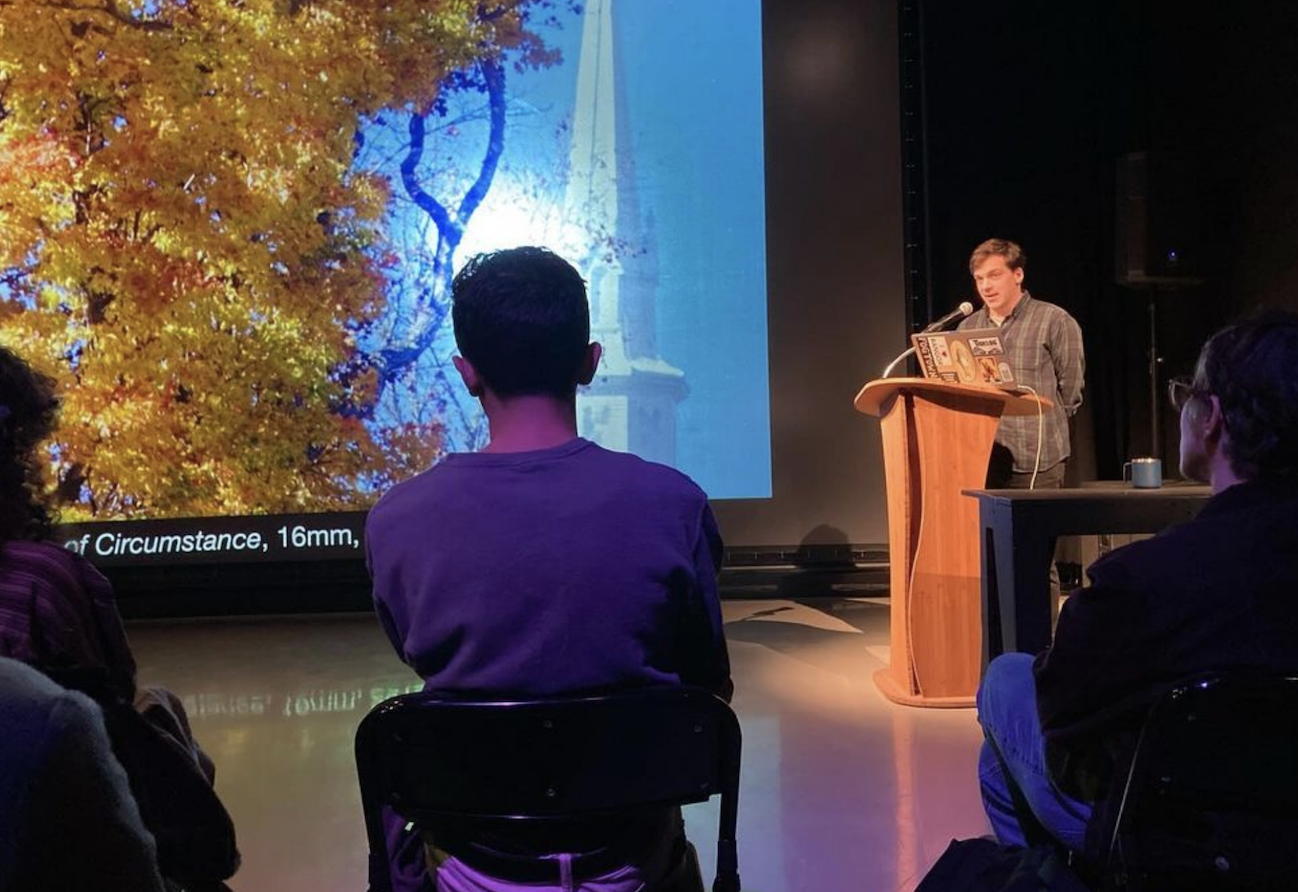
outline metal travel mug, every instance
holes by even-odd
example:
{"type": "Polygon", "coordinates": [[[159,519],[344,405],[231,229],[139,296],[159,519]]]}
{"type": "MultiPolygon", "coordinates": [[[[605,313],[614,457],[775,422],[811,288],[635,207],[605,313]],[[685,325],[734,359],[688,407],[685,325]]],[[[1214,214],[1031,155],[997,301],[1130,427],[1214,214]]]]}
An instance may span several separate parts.
{"type": "Polygon", "coordinates": [[[1149,489],[1160,488],[1162,484],[1162,463],[1160,459],[1149,457],[1140,457],[1124,463],[1123,470],[1123,481],[1130,481],[1134,488],[1149,489]]]}

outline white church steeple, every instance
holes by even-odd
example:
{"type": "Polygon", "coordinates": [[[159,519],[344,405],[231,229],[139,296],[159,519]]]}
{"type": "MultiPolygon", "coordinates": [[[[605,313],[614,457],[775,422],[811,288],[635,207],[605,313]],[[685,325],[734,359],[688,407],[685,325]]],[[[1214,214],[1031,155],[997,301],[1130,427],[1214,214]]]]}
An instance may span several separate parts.
{"type": "Polygon", "coordinates": [[[614,36],[612,0],[591,0],[585,7],[565,202],[565,219],[581,221],[593,238],[584,258],[574,258],[588,281],[593,338],[604,345],[604,358],[594,383],[578,397],[579,432],[610,448],[630,451],[650,460],[672,463],[675,457],[675,407],[688,393],[683,373],[656,356],[654,300],[657,286],[650,229],[639,213],[633,162],[614,36]],[[608,244],[629,247],[630,256],[622,256],[608,244]]]}

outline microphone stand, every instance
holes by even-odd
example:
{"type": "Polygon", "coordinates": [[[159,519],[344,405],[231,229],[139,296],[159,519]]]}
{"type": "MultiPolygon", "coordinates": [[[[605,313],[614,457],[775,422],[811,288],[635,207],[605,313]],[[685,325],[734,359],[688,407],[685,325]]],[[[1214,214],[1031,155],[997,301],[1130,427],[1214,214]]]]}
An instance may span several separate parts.
{"type": "Polygon", "coordinates": [[[887,378],[894,368],[903,360],[915,353],[915,347],[911,346],[899,355],[887,365],[880,377],[887,378]]]}

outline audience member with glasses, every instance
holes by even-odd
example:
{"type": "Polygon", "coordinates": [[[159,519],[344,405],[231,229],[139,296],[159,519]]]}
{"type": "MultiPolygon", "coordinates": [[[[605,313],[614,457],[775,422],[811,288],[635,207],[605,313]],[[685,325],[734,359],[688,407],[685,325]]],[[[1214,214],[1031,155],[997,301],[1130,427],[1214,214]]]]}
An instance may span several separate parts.
{"type": "Polygon", "coordinates": [[[1202,348],[1193,377],[1171,380],[1168,393],[1180,416],[1179,467],[1184,477],[1211,485],[1213,495],[1196,519],[1110,553],[1089,568],[1090,585],[1073,594],[1062,609],[1053,646],[1039,655],[1005,654],[990,663],[977,699],[986,738],[978,767],[984,803],[999,842],[1019,846],[1052,839],[1081,852],[1094,805],[1124,768],[1144,713],[1159,693],[1181,678],[1219,669],[1298,673],[1298,600],[1292,596],[1298,573],[1298,500],[1298,313],[1271,311],[1219,330],[1202,348]]]}

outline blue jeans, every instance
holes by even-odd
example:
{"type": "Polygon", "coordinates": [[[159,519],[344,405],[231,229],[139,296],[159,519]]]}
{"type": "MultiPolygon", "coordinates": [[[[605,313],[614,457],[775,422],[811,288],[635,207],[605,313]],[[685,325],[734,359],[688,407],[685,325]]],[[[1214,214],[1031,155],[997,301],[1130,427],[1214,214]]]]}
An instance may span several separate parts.
{"type": "Polygon", "coordinates": [[[1041,828],[1072,851],[1083,851],[1086,827],[1092,815],[1092,804],[1067,796],[1055,786],[1046,767],[1044,740],[1037,708],[1032,655],[1008,652],[990,662],[977,697],[978,718],[986,734],[979,761],[979,779],[984,806],[998,841],[1005,845],[1023,846],[1035,841],[1027,838],[1033,827],[1041,828]]]}

